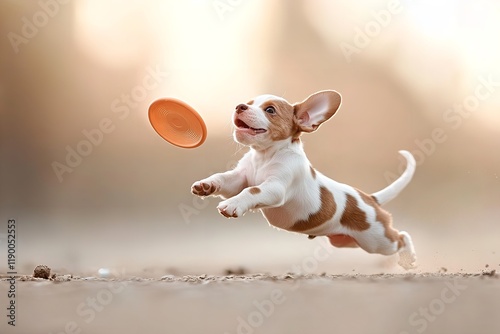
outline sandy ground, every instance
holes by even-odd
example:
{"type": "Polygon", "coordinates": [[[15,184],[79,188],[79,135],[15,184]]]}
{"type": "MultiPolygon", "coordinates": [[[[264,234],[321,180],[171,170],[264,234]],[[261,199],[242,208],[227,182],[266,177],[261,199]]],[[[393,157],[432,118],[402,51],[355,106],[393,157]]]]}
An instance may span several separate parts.
{"type": "MultiPolygon", "coordinates": [[[[422,273],[365,275],[357,274],[331,275],[262,274],[181,276],[167,275],[160,278],[108,278],[57,276],[53,280],[34,279],[30,276],[19,277],[16,281],[16,327],[8,326],[4,315],[0,325],[1,333],[248,333],[391,333],[399,334],[420,333],[500,333],[498,313],[500,306],[500,279],[493,268],[475,273],[422,273]]],[[[0,282],[0,299],[5,314],[6,297],[10,284],[4,275],[0,282]]]]}
{"type": "MultiPolygon", "coordinates": [[[[120,233],[111,234],[118,228],[102,226],[99,234],[82,228],[70,234],[69,227],[42,231],[32,226],[19,225],[19,274],[31,274],[37,264],[47,264],[56,275],[54,280],[34,279],[30,276],[21,276],[16,281],[16,328],[7,324],[8,292],[11,286],[6,275],[5,261],[0,262],[0,333],[68,334],[85,333],[211,333],[223,334],[284,333],[350,333],[403,334],[426,333],[500,333],[500,274],[500,264],[497,229],[490,229],[488,235],[478,229],[470,231],[466,239],[458,235],[451,238],[447,230],[438,226],[429,233],[423,229],[411,228],[417,246],[418,268],[407,272],[397,266],[397,256],[388,257],[366,253],[358,249],[337,249],[328,244],[325,237],[308,240],[306,236],[279,231],[262,224],[258,215],[250,215],[237,224],[225,221],[193,221],[188,232],[167,233],[158,227],[148,230],[142,225],[119,224],[120,233]],[[108,268],[110,273],[100,272],[99,268],[108,268]],[[142,232],[147,238],[136,238],[142,232]],[[46,237],[36,239],[36,233],[46,237]]],[[[408,226],[419,226],[409,220],[408,226]]]]}

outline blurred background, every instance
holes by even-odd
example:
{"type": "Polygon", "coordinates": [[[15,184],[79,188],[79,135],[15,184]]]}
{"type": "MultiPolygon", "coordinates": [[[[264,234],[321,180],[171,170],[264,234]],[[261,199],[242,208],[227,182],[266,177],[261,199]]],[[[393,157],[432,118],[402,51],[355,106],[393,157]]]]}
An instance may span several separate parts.
{"type": "MultiPolygon", "coordinates": [[[[0,243],[4,249],[8,219],[16,219],[19,272],[28,273],[41,262],[63,273],[96,275],[98,268],[109,268],[114,272],[150,276],[186,273],[220,273],[241,268],[251,272],[283,273],[303,264],[323,244],[320,238],[310,241],[305,235],[283,232],[269,226],[260,213],[248,214],[239,220],[227,220],[216,212],[217,199],[198,200],[190,194],[190,184],[215,172],[230,169],[247,150],[232,141],[230,115],[236,105],[264,92],[278,95],[297,103],[318,90],[335,89],[344,96],[340,112],[316,133],[302,136],[311,163],[326,175],[372,193],[384,187],[400,174],[405,165],[396,152],[401,149],[412,150],[419,164],[412,184],[386,208],[393,213],[395,226],[412,234],[419,257],[419,271],[471,271],[500,265],[500,61],[500,5],[497,1],[425,0],[419,1],[239,0],[161,0],[78,0],[5,0],[0,3],[0,120],[0,243]],[[159,97],[178,97],[193,106],[207,120],[208,140],[197,149],[180,149],[159,138],[148,122],[147,107],[159,97]]],[[[350,249],[332,249],[331,255],[310,270],[317,272],[344,273],[399,272],[395,259],[350,249]]],[[[6,272],[6,251],[0,252],[0,272],[6,272]]]]}

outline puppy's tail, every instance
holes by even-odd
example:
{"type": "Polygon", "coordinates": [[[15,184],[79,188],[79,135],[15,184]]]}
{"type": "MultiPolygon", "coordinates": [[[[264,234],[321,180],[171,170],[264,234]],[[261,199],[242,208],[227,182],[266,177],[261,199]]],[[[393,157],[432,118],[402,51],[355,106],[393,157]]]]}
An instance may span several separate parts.
{"type": "Polygon", "coordinates": [[[401,176],[388,186],[385,188],[377,192],[372,194],[372,195],[380,205],[382,205],[390,201],[396,197],[408,184],[411,180],[415,171],[416,162],[413,156],[410,152],[404,150],[398,151],[406,160],[407,164],[406,169],[401,176]]]}

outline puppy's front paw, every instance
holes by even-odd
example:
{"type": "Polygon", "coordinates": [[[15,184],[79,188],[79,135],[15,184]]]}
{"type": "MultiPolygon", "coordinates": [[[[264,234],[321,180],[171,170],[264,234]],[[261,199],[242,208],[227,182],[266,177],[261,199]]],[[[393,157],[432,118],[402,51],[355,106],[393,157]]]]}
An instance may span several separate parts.
{"type": "Polygon", "coordinates": [[[241,205],[238,205],[238,201],[233,199],[229,199],[219,203],[217,207],[221,215],[225,216],[227,218],[237,218],[243,216],[246,211],[246,210],[243,209],[241,205]]]}
{"type": "Polygon", "coordinates": [[[208,196],[212,194],[216,191],[217,191],[219,187],[214,183],[216,182],[208,182],[204,180],[202,180],[194,183],[191,188],[191,192],[195,195],[200,196],[208,196]]]}

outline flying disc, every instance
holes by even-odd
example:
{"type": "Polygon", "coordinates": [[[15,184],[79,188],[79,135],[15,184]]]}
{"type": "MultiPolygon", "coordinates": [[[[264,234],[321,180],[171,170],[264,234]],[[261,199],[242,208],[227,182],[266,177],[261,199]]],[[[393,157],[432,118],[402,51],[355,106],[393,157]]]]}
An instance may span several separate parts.
{"type": "Polygon", "coordinates": [[[173,98],[163,98],[155,101],[150,105],[148,114],[151,125],[160,136],[171,144],[184,148],[194,148],[200,146],[205,141],[207,134],[206,126],[202,118],[194,109],[184,102],[173,98]]]}

